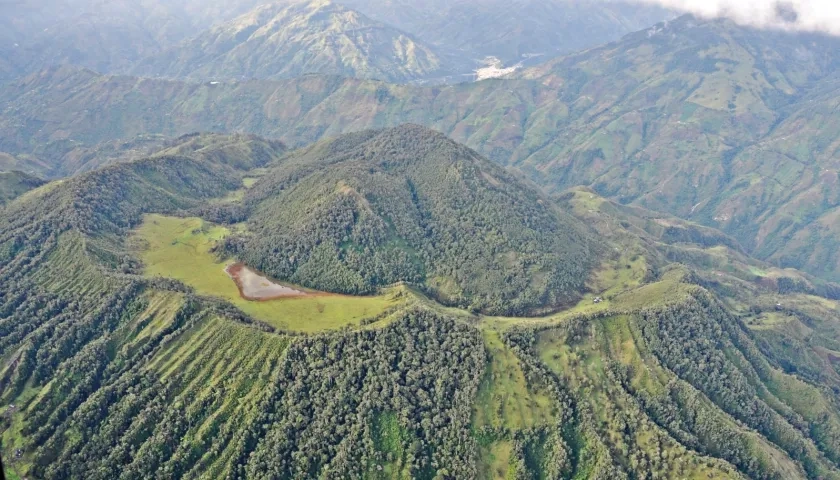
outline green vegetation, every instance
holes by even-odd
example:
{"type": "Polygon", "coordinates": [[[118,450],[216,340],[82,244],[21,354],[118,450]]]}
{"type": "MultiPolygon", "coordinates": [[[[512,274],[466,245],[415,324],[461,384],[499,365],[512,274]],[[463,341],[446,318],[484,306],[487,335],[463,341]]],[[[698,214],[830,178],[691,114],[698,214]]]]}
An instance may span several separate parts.
{"type": "MultiPolygon", "coordinates": [[[[474,154],[418,127],[345,136],[287,156],[282,145],[247,136],[196,135],[182,138],[152,157],[116,165],[36,189],[0,210],[0,448],[19,477],[39,479],[243,478],[492,479],[840,479],[840,328],[835,286],[749,258],[724,234],[636,207],[623,207],[581,188],[551,200],[474,154]],[[381,252],[410,251],[425,275],[414,284],[398,284],[376,297],[328,296],[303,289],[309,296],[262,302],[246,302],[224,270],[226,263],[254,258],[269,264],[306,253],[320,241],[338,254],[307,257],[310,272],[370,273],[352,262],[352,258],[406,266],[381,252]],[[533,293],[530,313],[560,309],[541,318],[482,316],[473,298],[443,306],[445,285],[500,296],[499,279],[528,288],[546,280],[537,264],[580,274],[567,304],[533,293]],[[576,250],[557,238],[586,242],[576,250]],[[456,281],[440,281],[445,267],[456,281]]],[[[500,297],[487,305],[515,305],[523,297],[500,297]]]]}
{"type": "MultiPolygon", "coordinates": [[[[233,156],[229,142],[206,139],[184,139],[189,144],[211,142],[203,148],[178,147],[181,156],[162,156],[107,168],[26,197],[2,212],[0,314],[0,405],[4,414],[0,426],[4,458],[20,449],[25,454],[15,462],[15,470],[34,478],[147,478],[161,473],[171,477],[261,477],[279,469],[296,478],[322,471],[341,476],[384,471],[404,471],[409,478],[432,478],[439,474],[471,477],[470,407],[486,364],[479,334],[471,328],[424,310],[394,312],[394,322],[372,328],[304,338],[279,335],[223,300],[200,296],[175,279],[138,277],[139,263],[127,237],[144,213],[202,208],[210,197],[238,189],[242,176],[235,166],[250,168],[271,158],[233,156]],[[376,435],[362,425],[377,425],[376,435]]],[[[223,234],[223,229],[195,220],[156,215],[155,235],[173,235],[166,245],[192,250],[193,258],[211,259],[207,242],[223,234]],[[197,221],[196,228],[176,228],[197,221]]],[[[189,270],[175,262],[173,272],[189,270]]],[[[162,258],[176,256],[162,248],[162,258]]]]}
{"type": "Polygon", "coordinates": [[[403,281],[417,284],[442,303],[476,311],[522,315],[550,310],[576,300],[591,265],[594,249],[586,228],[524,183],[472,151],[422,127],[406,126],[390,130],[362,132],[322,143],[288,156],[247,191],[244,202],[250,213],[246,232],[226,239],[225,250],[247,264],[278,278],[320,290],[353,294],[370,294],[380,287],[403,281]]]}
{"type": "Polygon", "coordinates": [[[472,453],[476,447],[469,433],[470,405],[483,372],[485,358],[478,333],[469,327],[425,312],[415,312],[381,330],[369,330],[326,338],[306,338],[293,343],[287,354],[288,363],[279,374],[276,387],[268,391],[261,411],[276,418],[273,423],[260,425],[256,433],[259,444],[246,465],[245,472],[250,478],[262,478],[270,471],[287,478],[315,477],[327,472],[344,477],[365,475],[375,478],[382,473],[378,467],[393,468],[395,473],[407,470],[409,478],[475,477],[472,453]],[[374,428],[353,428],[361,420],[374,428]],[[369,373],[360,378],[362,370],[369,373]]]}
{"type": "Polygon", "coordinates": [[[666,373],[649,369],[642,359],[633,335],[623,317],[608,317],[592,326],[595,339],[574,341],[584,332],[567,333],[551,329],[541,334],[535,348],[546,368],[558,375],[561,382],[565,385],[577,412],[577,436],[573,443],[579,451],[576,478],[600,478],[605,475],[616,475],[608,478],[623,478],[623,472],[646,472],[653,477],[702,479],[707,478],[741,478],[731,467],[722,462],[711,461],[677,443],[655,423],[632,397],[641,393],[657,394],[667,382],[667,378],[656,378],[666,373]],[[625,366],[637,375],[629,382],[637,390],[628,396],[629,385],[623,387],[612,371],[619,365],[625,366]]]}
{"type": "Polygon", "coordinates": [[[320,295],[315,292],[309,297],[282,299],[270,301],[249,301],[242,298],[234,282],[224,270],[232,261],[220,261],[212,251],[230,232],[227,228],[210,224],[198,218],[179,218],[148,214],[132,238],[139,257],[145,266],[144,274],[151,277],[158,276],[178,280],[193,288],[197,294],[220,297],[234,305],[250,316],[283,330],[311,333],[344,327],[348,325],[359,326],[363,320],[372,320],[400,303],[395,299],[400,290],[396,287],[381,295],[369,297],[357,297],[337,295],[320,295]]]}
{"type": "Polygon", "coordinates": [[[373,462],[368,468],[365,477],[373,479],[410,479],[410,469],[405,464],[406,455],[405,446],[411,439],[408,429],[400,425],[398,417],[392,412],[384,412],[374,416],[373,425],[373,448],[377,455],[385,461],[373,462]]]}
{"type": "Polygon", "coordinates": [[[473,421],[473,425],[480,429],[484,427],[520,430],[553,424],[555,415],[553,401],[542,391],[532,392],[534,385],[529,385],[517,358],[502,342],[498,332],[486,329],[482,331],[490,360],[485,377],[479,389],[473,421]]]}
{"type": "MultiPolygon", "coordinates": [[[[799,268],[829,280],[839,280],[840,257],[837,253],[838,224],[836,139],[838,131],[835,112],[839,98],[833,78],[839,66],[837,39],[740,28],[730,23],[686,17],[627,36],[620,41],[526,69],[513,78],[442,87],[392,85],[371,81],[318,76],[278,81],[252,81],[211,85],[101,76],[68,68],[56,69],[3,89],[0,96],[2,134],[0,149],[19,157],[27,154],[48,165],[68,161],[64,153],[79,147],[55,139],[72,137],[89,149],[102,142],[148,134],[176,135],[194,131],[247,131],[280,138],[296,147],[347,132],[414,122],[435,128],[500,163],[514,166],[553,192],[584,184],[615,200],[665,212],[723,230],[754,255],[777,266],[799,268]],[[78,114],[88,109],[92,98],[100,113],[79,123],[78,114]],[[52,120],[33,133],[28,127],[44,118],[52,120]]],[[[431,21],[446,8],[415,21],[431,21]]]]}

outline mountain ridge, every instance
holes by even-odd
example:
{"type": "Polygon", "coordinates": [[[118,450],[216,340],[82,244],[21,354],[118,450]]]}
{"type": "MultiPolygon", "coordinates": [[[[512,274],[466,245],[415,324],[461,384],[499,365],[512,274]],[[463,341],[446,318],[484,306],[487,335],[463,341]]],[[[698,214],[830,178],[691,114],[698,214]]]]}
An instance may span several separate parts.
{"type": "Polygon", "coordinates": [[[86,0],[46,0],[41,2],[7,3],[0,6],[0,23],[3,39],[0,49],[0,79],[7,80],[41,70],[52,65],[72,63],[107,72],[117,71],[147,55],[211,25],[216,21],[230,18],[243,10],[260,3],[254,0],[238,0],[231,2],[162,2],[155,0],[135,2],[120,0],[97,2],[86,0]]]}
{"type": "Polygon", "coordinates": [[[307,0],[263,5],[229,22],[219,25],[160,54],[143,59],[129,71],[134,74],[196,79],[285,78],[314,73],[339,75],[358,78],[371,78],[395,82],[410,82],[469,72],[469,61],[461,58],[460,66],[433,48],[392,27],[372,20],[353,10],[328,0],[307,0]]]}
{"type": "Polygon", "coordinates": [[[522,73],[516,78],[442,87],[415,87],[320,76],[274,82],[255,81],[206,85],[81,74],[67,68],[9,85],[1,98],[6,118],[0,127],[0,148],[13,154],[30,151],[29,141],[49,142],[55,132],[88,143],[152,132],[175,136],[192,131],[250,131],[280,138],[293,147],[352,131],[411,122],[431,126],[500,163],[516,166],[548,189],[558,191],[581,183],[613,198],[721,227],[750,250],[783,266],[799,267],[836,280],[840,258],[832,254],[836,233],[825,234],[838,205],[830,192],[832,164],[830,135],[835,127],[830,106],[819,111],[828,121],[808,125],[805,136],[789,133],[815,105],[832,103],[836,73],[835,40],[817,35],[793,35],[739,28],[726,21],[702,21],[685,17],[632,35],[619,42],[588,50],[522,73]],[[83,111],[94,97],[101,111],[83,124],[68,120],[60,111],[83,111]],[[113,101],[122,97],[144,116],[106,124],[96,119],[120,117],[123,106],[113,101]],[[38,133],[39,117],[58,120],[38,133]],[[808,245],[820,245],[818,255],[807,254],[808,245]],[[765,231],[756,230],[757,221],[769,225],[765,231]],[[48,104],[34,101],[34,95],[49,99],[48,104]],[[132,97],[133,91],[144,91],[145,98],[132,97]],[[760,179],[778,175],[780,183],[760,179]],[[801,181],[784,172],[800,172],[801,181]]]}
{"type": "Polygon", "coordinates": [[[534,63],[617,39],[623,33],[629,33],[668,19],[672,14],[656,7],[606,2],[595,3],[560,0],[507,2],[499,0],[471,0],[431,1],[420,3],[402,0],[343,0],[346,4],[382,21],[413,33],[429,43],[455,49],[475,58],[496,57],[506,66],[534,63]]]}

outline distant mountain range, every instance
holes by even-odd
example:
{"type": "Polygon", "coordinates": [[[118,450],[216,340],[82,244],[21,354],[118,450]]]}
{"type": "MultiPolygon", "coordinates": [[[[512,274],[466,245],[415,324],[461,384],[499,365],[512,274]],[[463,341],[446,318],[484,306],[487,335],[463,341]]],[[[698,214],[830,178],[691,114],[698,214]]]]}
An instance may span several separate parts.
{"type": "Polygon", "coordinates": [[[674,17],[673,13],[660,8],[621,1],[541,0],[339,0],[371,17],[410,32],[430,44],[458,51],[474,58],[496,57],[506,65],[531,64],[617,40],[622,36],[674,17]]]}
{"type": "Polygon", "coordinates": [[[226,23],[221,24],[193,38],[143,60],[130,70],[133,74],[197,79],[287,78],[316,73],[359,78],[371,78],[394,82],[439,79],[459,73],[470,73],[476,64],[465,58],[455,59],[439,53],[439,49],[425,44],[409,35],[328,0],[267,4],[226,23]]]}
{"type": "Polygon", "coordinates": [[[333,74],[398,82],[429,81],[440,83],[471,80],[473,72],[487,56],[495,56],[506,66],[547,60],[561,54],[601,44],[670,16],[660,9],[608,3],[588,4],[565,0],[515,3],[487,0],[478,2],[394,3],[389,0],[362,1],[284,0],[269,3],[253,0],[196,2],[65,0],[40,2],[9,3],[0,5],[0,82],[58,65],[77,65],[103,73],[124,73],[198,79],[284,78],[307,73],[333,74]]]}
{"type": "Polygon", "coordinates": [[[112,72],[127,68],[140,59],[166,48],[215,24],[235,17],[260,4],[261,0],[206,1],[124,0],[40,0],[36,2],[0,2],[0,80],[5,80],[58,64],[75,64],[103,72],[112,72]]]}
{"type": "Polygon", "coordinates": [[[16,155],[40,149],[39,162],[60,162],[61,155],[43,146],[63,138],[87,145],[149,133],[175,136],[192,131],[245,131],[276,136],[295,146],[353,130],[412,122],[432,126],[473,147],[499,163],[515,166],[549,189],[556,190],[583,184],[622,202],[638,204],[718,227],[737,238],[748,250],[783,267],[798,267],[831,279],[840,279],[840,257],[833,248],[840,233],[833,219],[840,207],[833,184],[836,177],[833,104],[837,101],[838,39],[826,37],[751,30],[723,21],[702,21],[686,17],[624,37],[622,41],[559,59],[520,73],[511,79],[445,87],[409,87],[369,81],[331,77],[210,84],[104,76],[71,68],[55,69],[11,84],[0,93],[0,150],[16,155]]]}

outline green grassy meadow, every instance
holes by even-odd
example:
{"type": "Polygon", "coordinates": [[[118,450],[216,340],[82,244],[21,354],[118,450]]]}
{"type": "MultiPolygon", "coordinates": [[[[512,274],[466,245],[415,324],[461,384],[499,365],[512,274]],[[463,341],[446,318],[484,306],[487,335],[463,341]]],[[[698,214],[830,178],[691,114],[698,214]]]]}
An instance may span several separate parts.
{"type": "Polygon", "coordinates": [[[391,292],[371,297],[356,297],[336,295],[324,295],[259,302],[242,299],[234,282],[223,269],[233,260],[219,260],[212,251],[213,247],[229,233],[229,229],[209,223],[197,218],[181,218],[158,215],[146,215],[143,223],[134,233],[132,243],[145,265],[144,274],[150,277],[166,277],[181,281],[195,289],[198,294],[219,297],[232,303],[246,313],[277,328],[299,332],[312,333],[340,328],[348,325],[358,326],[362,320],[376,316],[398,303],[391,292]]]}
{"type": "Polygon", "coordinates": [[[484,329],[482,332],[487,350],[490,354],[490,363],[478,393],[473,423],[477,427],[503,427],[511,430],[522,429],[551,424],[555,416],[554,403],[546,393],[530,388],[518,359],[514,353],[504,345],[497,330],[484,329]]]}

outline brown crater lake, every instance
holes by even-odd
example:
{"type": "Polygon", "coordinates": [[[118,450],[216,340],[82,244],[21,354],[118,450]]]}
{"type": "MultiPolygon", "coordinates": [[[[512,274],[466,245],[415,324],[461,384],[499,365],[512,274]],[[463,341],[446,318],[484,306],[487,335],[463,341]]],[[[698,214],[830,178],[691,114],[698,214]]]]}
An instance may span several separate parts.
{"type": "Polygon", "coordinates": [[[276,283],[259,273],[240,263],[227,266],[224,270],[236,284],[242,297],[247,300],[260,301],[308,296],[306,292],[276,283]]]}

